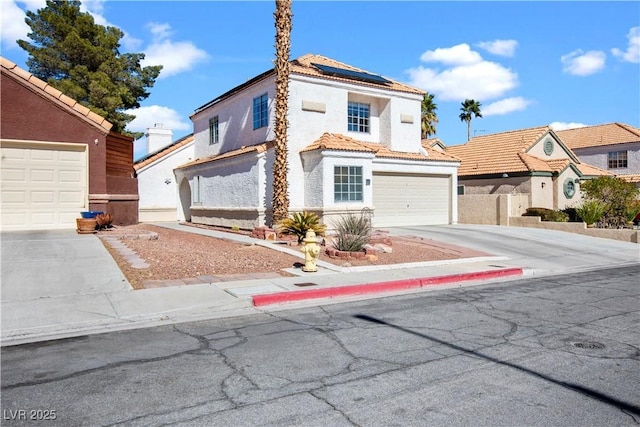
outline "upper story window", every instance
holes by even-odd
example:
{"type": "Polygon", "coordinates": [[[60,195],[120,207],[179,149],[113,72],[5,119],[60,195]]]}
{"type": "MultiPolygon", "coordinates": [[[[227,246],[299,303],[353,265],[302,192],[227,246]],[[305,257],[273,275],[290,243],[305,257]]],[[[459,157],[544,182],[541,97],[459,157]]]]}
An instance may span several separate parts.
{"type": "Polygon", "coordinates": [[[211,145],[219,142],[219,120],[218,116],[216,116],[209,120],[209,144],[211,145]]]}
{"type": "Polygon", "coordinates": [[[628,168],[627,155],[627,151],[619,151],[615,152],[608,152],[608,169],[623,168],[628,168]]]}
{"type": "Polygon", "coordinates": [[[268,96],[266,93],[262,95],[253,99],[253,130],[257,129],[268,126],[268,96]]]}
{"type": "Polygon", "coordinates": [[[354,102],[348,102],[348,131],[357,132],[370,133],[370,105],[362,103],[354,102]]]}
{"type": "Polygon", "coordinates": [[[334,202],[340,202],[363,201],[363,175],[362,166],[334,166],[334,202]]]}

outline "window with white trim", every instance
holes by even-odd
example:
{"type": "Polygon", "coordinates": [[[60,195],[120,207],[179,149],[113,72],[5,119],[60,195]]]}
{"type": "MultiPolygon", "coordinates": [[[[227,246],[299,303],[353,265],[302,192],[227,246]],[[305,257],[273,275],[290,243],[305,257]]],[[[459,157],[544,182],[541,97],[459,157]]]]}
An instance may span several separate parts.
{"type": "Polygon", "coordinates": [[[348,131],[356,132],[369,133],[370,131],[370,106],[369,104],[354,102],[348,102],[348,131]]]}
{"type": "Polygon", "coordinates": [[[624,168],[628,168],[627,155],[627,151],[618,151],[614,152],[608,152],[608,169],[624,168]]]}
{"type": "Polygon", "coordinates": [[[362,166],[334,166],[334,200],[336,203],[341,202],[350,202],[363,201],[363,170],[362,166]]]}
{"type": "Polygon", "coordinates": [[[253,99],[253,130],[268,126],[268,97],[267,93],[253,99]]]}
{"type": "Polygon", "coordinates": [[[211,145],[219,142],[219,120],[218,116],[216,116],[209,120],[209,129],[210,137],[209,144],[211,145]]]}

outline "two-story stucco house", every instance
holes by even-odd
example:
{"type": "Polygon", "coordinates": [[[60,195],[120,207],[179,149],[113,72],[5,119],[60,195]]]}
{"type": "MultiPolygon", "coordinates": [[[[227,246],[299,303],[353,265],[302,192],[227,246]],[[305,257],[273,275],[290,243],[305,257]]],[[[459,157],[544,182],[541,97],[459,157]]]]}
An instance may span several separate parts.
{"type": "MultiPolygon", "coordinates": [[[[456,198],[458,158],[421,144],[420,109],[423,91],[319,55],[308,54],[291,61],[288,107],[288,186],[291,212],[310,211],[318,213],[327,224],[340,215],[370,210],[373,214],[373,225],[377,227],[413,224],[449,224],[457,222],[457,203],[456,198]]],[[[262,225],[271,225],[271,214],[274,154],[273,143],[275,72],[270,70],[219,96],[196,110],[192,116],[194,140],[194,160],[176,168],[175,175],[179,190],[181,215],[192,222],[249,229],[262,225]]]]}
{"type": "Polygon", "coordinates": [[[609,123],[598,125],[564,130],[556,132],[565,144],[579,157],[581,161],[606,170],[625,180],[636,183],[640,188],[640,129],[626,124],[618,123],[609,123]]]}

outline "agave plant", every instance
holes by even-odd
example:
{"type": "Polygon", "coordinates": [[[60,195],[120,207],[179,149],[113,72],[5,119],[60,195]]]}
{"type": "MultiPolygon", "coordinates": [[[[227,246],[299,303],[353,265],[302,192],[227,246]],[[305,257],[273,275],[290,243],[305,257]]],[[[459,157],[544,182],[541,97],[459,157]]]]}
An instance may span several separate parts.
{"type": "Polygon", "coordinates": [[[584,200],[580,206],[576,207],[576,212],[581,219],[589,226],[590,226],[599,221],[607,210],[607,205],[601,201],[592,199],[587,199],[589,200],[584,200]]]}
{"type": "Polygon", "coordinates": [[[355,252],[362,251],[363,248],[369,241],[372,229],[370,218],[364,215],[356,216],[352,214],[348,214],[339,218],[335,224],[336,232],[336,236],[333,244],[335,248],[340,251],[346,251],[355,252]]]}
{"type": "Polygon", "coordinates": [[[312,212],[306,212],[295,213],[291,216],[279,222],[278,227],[281,233],[289,235],[296,235],[299,243],[303,240],[306,235],[307,231],[312,230],[317,234],[315,235],[323,236],[326,230],[326,226],[320,223],[320,219],[318,215],[312,212]]]}

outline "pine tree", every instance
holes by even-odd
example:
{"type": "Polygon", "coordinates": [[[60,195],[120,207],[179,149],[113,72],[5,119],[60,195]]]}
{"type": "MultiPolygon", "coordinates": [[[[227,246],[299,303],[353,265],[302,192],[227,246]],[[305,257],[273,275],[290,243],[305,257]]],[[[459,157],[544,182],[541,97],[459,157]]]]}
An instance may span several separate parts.
{"type": "Polygon", "coordinates": [[[163,66],[153,66],[141,67],[140,62],[145,58],[143,53],[120,53],[120,40],[124,35],[120,29],[110,26],[106,27],[95,23],[93,17],[88,13],[80,11],[80,1],[47,0],[45,7],[35,12],[28,11],[25,21],[32,30],[28,35],[33,44],[21,39],[16,42],[30,54],[27,65],[31,73],[92,110],[113,124],[112,130],[137,137],[142,135],[125,131],[127,124],[136,117],[125,113],[127,109],[139,107],[141,102],[149,96],[147,89],[153,86],[163,66]]]}

